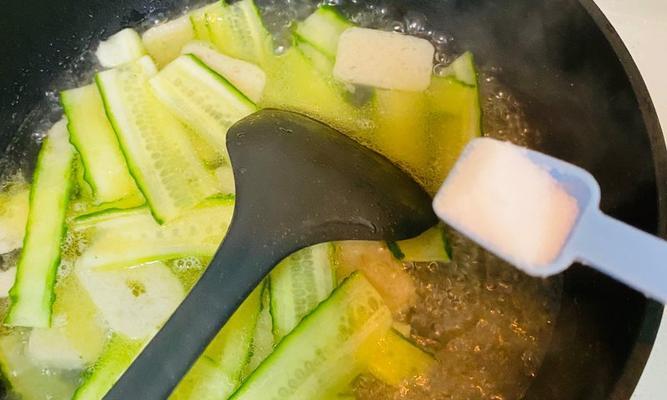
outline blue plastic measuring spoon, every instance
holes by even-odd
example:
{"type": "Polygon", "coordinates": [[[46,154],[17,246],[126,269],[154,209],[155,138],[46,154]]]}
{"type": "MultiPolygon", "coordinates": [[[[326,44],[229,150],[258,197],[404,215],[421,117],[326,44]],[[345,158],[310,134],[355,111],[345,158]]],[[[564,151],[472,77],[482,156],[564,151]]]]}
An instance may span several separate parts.
{"type": "MultiPolygon", "coordinates": [[[[605,214],[599,209],[600,197],[600,187],[594,177],[584,169],[542,153],[521,147],[514,146],[534,163],[550,173],[553,178],[578,202],[579,214],[558,256],[546,265],[531,265],[497,248],[483,237],[478,237],[463,226],[457,226],[456,222],[447,220],[446,215],[438,206],[439,199],[451,178],[457,173],[457,168],[478,143],[494,139],[483,138],[473,140],[464,150],[457,163],[435,198],[433,204],[436,214],[445,222],[488,250],[532,276],[545,277],[561,273],[576,261],[596,269],[626,284],[663,303],[667,303],[667,242],[624,223],[605,214]]],[[[508,182],[508,190],[512,190],[511,186],[512,182],[508,182]]]]}

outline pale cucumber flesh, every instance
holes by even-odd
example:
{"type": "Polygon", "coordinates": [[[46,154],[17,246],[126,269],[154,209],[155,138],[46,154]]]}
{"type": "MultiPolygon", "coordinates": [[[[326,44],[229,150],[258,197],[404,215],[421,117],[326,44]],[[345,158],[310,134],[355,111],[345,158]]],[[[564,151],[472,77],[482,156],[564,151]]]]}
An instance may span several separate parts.
{"type": "Polygon", "coordinates": [[[186,128],[181,125],[153,95],[148,80],[156,74],[156,69],[150,58],[145,57],[137,61],[124,65],[116,69],[99,73],[96,79],[104,100],[105,106],[132,174],[145,197],[156,219],[161,222],[175,219],[185,211],[192,208],[208,197],[217,193],[219,189],[215,179],[198,158],[188,139],[186,128]]]}
{"type": "Polygon", "coordinates": [[[64,118],[51,128],[39,154],[30,196],[30,208],[22,253],[19,260],[16,281],[10,292],[11,305],[4,324],[28,327],[49,327],[51,322],[51,310],[56,273],[60,260],[61,242],[64,235],[65,214],[70,196],[72,164],[74,156],[74,150],[70,143],[64,118]]]}

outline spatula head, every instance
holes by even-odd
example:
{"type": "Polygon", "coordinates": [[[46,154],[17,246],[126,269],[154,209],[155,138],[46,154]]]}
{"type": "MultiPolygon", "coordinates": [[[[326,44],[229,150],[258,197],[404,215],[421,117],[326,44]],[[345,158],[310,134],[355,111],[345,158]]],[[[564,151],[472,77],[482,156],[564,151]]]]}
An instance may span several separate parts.
{"type": "Polygon", "coordinates": [[[185,300],[108,394],[105,400],[122,400],[130,398],[157,400],[166,398],[239,305],[280,260],[297,250],[316,243],[339,240],[397,240],[415,236],[436,223],[429,196],[406,174],[383,157],[367,149],[326,125],[301,115],[283,111],[265,110],[248,117],[230,129],[227,137],[228,149],[234,169],[237,196],[233,219],[226,237],[213,260],[185,300]]]}
{"type": "Polygon", "coordinates": [[[258,237],[266,237],[269,232],[273,237],[269,242],[291,240],[301,245],[337,240],[398,240],[415,236],[435,224],[437,220],[432,210],[430,197],[411,177],[384,157],[320,122],[296,113],[276,110],[262,110],[246,118],[231,128],[227,136],[228,149],[235,172],[237,200],[235,219],[244,224],[235,228],[253,230],[258,237]]]}

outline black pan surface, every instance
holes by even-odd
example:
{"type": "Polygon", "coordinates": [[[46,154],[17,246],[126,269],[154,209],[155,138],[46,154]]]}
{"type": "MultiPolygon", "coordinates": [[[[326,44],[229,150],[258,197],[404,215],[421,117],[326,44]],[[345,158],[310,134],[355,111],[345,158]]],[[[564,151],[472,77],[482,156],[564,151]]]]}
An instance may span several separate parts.
{"type": "MultiPolygon", "coordinates": [[[[453,34],[461,48],[472,49],[481,64],[500,66],[499,78],[524,105],[529,120],[542,134],[540,150],[584,167],[593,173],[602,185],[602,209],[613,216],[651,233],[666,234],[667,153],[656,115],[639,72],[613,29],[591,0],[422,0],[400,1],[387,1],[399,11],[417,10],[427,15],[430,26],[453,34]]],[[[77,85],[75,77],[86,65],[77,61],[80,54],[93,43],[124,27],[141,23],[151,16],[180,10],[187,4],[187,0],[28,0],[6,2],[0,15],[0,36],[4,41],[0,48],[0,152],[6,160],[30,156],[36,150],[27,138],[35,127],[21,125],[30,111],[43,100],[46,91],[77,85]]],[[[585,267],[575,266],[565,274],[562,310],[557,322],[553,341],[544,364],[525,398],[533,400],[566,400],[629,399],[648,357],[662,315],[662,306],[625,287],[585,267]]]]}

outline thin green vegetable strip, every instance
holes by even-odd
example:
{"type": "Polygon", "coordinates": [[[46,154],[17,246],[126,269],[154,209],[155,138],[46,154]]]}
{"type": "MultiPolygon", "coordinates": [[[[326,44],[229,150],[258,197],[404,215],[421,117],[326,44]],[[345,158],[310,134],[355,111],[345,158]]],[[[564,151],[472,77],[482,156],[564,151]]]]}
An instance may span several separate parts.
{"type": "Polygon", "coordinates": [[[42,146],[35,171],[30,197],[30,208],[23,250],[19,261],[16,280],[10,292],[11,304],[5,323],[9,325],[29,327],[49,327],[51,322],[51,308],[54,297],[54,287],[56,274],[60,259],[60,247],[64,232],[64,220],[72,185],[71,179],[74,150],[70,143],[64,118],[53,126],[42,146]]]}

